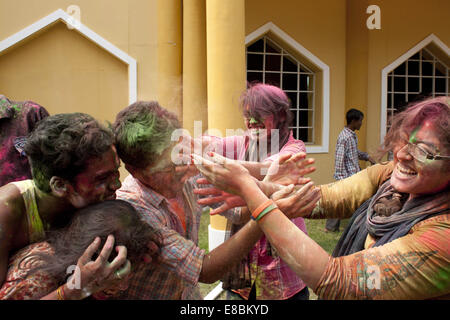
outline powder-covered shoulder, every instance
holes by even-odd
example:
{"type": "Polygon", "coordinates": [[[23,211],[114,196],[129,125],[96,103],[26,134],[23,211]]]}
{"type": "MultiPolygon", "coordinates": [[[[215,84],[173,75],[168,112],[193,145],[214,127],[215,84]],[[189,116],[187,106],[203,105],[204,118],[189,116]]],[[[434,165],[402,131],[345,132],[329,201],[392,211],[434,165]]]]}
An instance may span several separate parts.
{"type": "Polygon", "coordinates": [[[425,228],[437,228],[445,230],[446,229],[449,231],[445,231],[450,235],[450,212],[447,213],[438,215],[437,215],[419,222],[417,224],[413,226],[411,230],[414,231],[425,228]]]}
{"type": "Polygon", "coordinates": [[[441,214],[422,221],[413,226],[410,231],[410,235],[414,236],[415,241],[423,244],[430,248],[439,252],[448,259],[450,259],[450,247],[448,243],[450,235],[450,212],[445,214],[441,214]]]}

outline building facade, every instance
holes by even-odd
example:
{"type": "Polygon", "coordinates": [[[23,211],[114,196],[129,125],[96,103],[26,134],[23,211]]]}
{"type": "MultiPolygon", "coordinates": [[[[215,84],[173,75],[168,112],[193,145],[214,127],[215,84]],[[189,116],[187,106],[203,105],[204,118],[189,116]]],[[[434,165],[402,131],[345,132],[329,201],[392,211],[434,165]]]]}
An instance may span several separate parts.
{"type": "MultiPolygon", "coordinates": [[[[13,100],[33,100],[46,107],[51,114],[77,111],[89,113],[96,118],[112,122],[120,109],[137,100],[157,100],[165,107],[177,114],[191,134],[210,133],[226,135],[226,129],[244,128],[244,124],[238,105],[239,97],[249,81],[259,81],[279,85],[289,94],[295,119],[292,127],[295,135],[305,141],[309,155],[315,158],[317,171],[311,175],[316,184],[331,182],[333,175],[335,141],[345,122],[345,111],[355,106],[365,113],[364,123],[358,137],[360,150],[375,151],[389,126],[389,117],[399,108],[420,95],[450,95],[450,21],[448,17],[450,2],[446,0],[278,0],[123,0],[119,1],[99,0],[0,0],[0,92],[13,100]]],[[[216,217],[211,226],[216,230],[224,229],[224,220],[216,217]]]]}

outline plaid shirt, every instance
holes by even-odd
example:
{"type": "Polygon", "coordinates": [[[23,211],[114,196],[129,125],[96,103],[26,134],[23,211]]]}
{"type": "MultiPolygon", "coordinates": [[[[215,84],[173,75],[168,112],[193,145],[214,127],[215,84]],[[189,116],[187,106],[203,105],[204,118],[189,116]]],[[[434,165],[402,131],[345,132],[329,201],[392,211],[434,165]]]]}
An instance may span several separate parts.
{"type": "Polygon", "coordinates": [[[117,198],[131,203],[140,214],[143,220],[160,232],[162,237],[162,242],[160,256],[157,265],[141,268],[134,271],[127,290],[121,299],[169,300],[188,299],[201,299],[197,284],[202,266],[204,251],[197,246],[199,225],[201,216],[201,209],[193,200],[195,196],[192,192],[193,179],[187,180],[182,194],[176,199],[183,204],[186,217],[186,233],[177,214],[170,209],[168,200],[164,197],[141,183],[129,175],[125,180],[121,188],[116,192],[117,198]],[[188,204],[189,200],[195,211],[191,211],[188,204]]]}
{"type": "MultiPolygon", "coordinates": [[[[252,284],[256,287],[256,300],[284,300],[293,296],[305,288],[306,285],[279,256],[272,256],[269,241],[263,236],[250,251],[248,256],[252,284]]],[[[249,147],[249,143],[245,140],[245,136],[233,136],[222,139],[222,143],[224,147],[229,153],[223,152],[228,157],[233,157],[237,160],[244,160],[246,152],[249,147]]],[[[288,153],[293,154],[300,152],[306,152],[305,144],[300,140],[296,140],[291,131],[288,141],[281,148],[278,153],[268,157],[263,161],[274,161],[282,154],[288,153]]],[[[298,218],[291,220],[295,225],[307,235],[306,225],[303,218],[298,218]]],[[[233,215],[240,215],[240,207],[222,214],[233,221],[233,215]]],[[[248,299],[250,294],[251,288],[245,288],[236,290],[243,298],[248,299]]]]}
{"type": "Polygon", "coordinates": [[[359,151],[357,147],[358,143],[356,133],[352,130],[346,127],[345,126],[338,137],[335,154],[335,169],[334,178],[337,180],[341,180],[350,176],[356,173],[361,170],[359,164],[358,160],[368,160],[369,157],[367,153],[359,151]]]}

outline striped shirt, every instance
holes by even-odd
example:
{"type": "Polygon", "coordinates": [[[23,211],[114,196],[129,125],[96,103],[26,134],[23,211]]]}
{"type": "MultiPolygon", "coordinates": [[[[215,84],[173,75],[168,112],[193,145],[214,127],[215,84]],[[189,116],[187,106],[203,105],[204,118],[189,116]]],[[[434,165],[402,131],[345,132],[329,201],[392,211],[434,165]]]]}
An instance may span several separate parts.
{"type": "Polygon", "coordinates": [[[359,151],[357,147],[358,143],[356,133],[352,130],[346,127],[345,126],[338,137],[335,154],[335,168],[334,179],[339,180],[344,179],[356,173],[361,170],[359,164],[358,160],[366,160],[366,162],[369,158],[368,153],[359,151]]]}
{"type": "Polygon", "coordinates": [[[144,221],[160,232],[162,237],[161,251],[158,263],[151,266],[134,270],[128,289],[121,299],[171,300],[186,299],[201,299],[197,284],[202,267],[203,259],[205,252],[197,246],[198,240],[198,233],[201,215],[201,209],[194,200],[196,196],[191,192],[196,178],[192,178],[186,182],[182,195],[177,198],[178,202],[183,205],[185,214],[185,225],[181,220],[170,204],[169,200],[141,183],[130,175],[125,179],[121,188],[116,192],[117,198],[129,202],[140,214],[144,221]]]}

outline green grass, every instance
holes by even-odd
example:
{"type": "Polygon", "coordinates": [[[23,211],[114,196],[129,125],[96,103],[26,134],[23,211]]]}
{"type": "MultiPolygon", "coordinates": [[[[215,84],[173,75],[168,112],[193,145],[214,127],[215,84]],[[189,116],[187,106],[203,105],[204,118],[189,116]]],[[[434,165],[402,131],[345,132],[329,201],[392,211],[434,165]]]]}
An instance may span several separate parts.
{"type": "MultiPolygon", "coordinates": [[[[344,229],[348,223],[348,219],[342,220],[341,223],[339,232],[331,232],[325,233],[324,231],[326,220],[313,220],[305,219],[308,235],[322,247],[326,251],[331,254],[344,229]]],[[[199,247],[206,250],[208,253],[208,233],[209,217],[207,213],[203,213],[199,231],[199,247]]],[[[208,284],[200,283],[200,290],[203,296],[206,296],[210,291],[216,287],[219,282],[218,280],[215,284],[208,284]]],[[[226,293],[222,292],[217,299],[222,300],[226,300],[226,293]]],[[[314,300],[318,298],[310,289],[310,299],[314,300]]]]}

